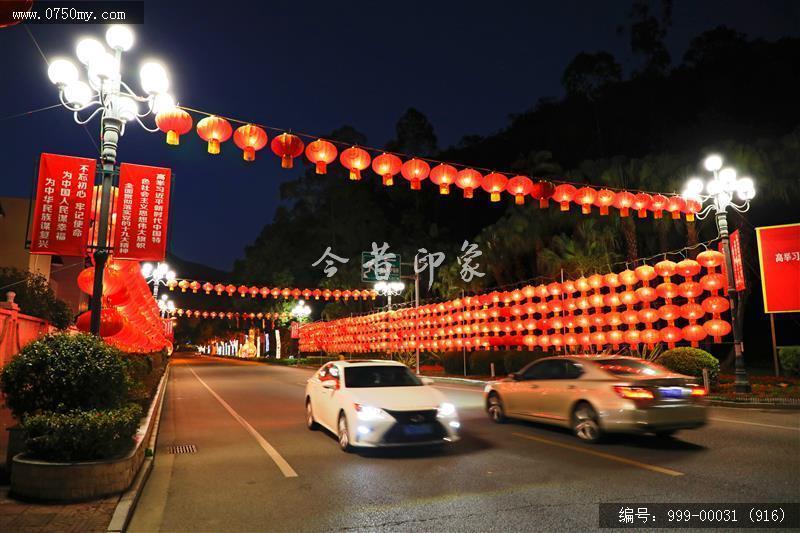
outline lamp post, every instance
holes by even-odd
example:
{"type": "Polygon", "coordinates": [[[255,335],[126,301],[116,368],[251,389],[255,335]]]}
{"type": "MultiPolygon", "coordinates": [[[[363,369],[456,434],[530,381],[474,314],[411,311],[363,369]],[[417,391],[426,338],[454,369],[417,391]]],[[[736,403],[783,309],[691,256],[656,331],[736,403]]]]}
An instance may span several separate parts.
{"type": "Polygon", "coordinates": [[[170,269],[168,263],[160,262],[155,265],[151,263],[144,263],[142,266],[141,273],[148,283],[153,282],[153,297],[158,300],[159,285],[167,285],[168,283],[176,278],[176,273],[170,269]]]}
{"type": "Polygon", "coordinates": [[[101,197],[97,231],[97,244],[94,251],[95,273],[90,307],[91,311],[90,331],[95,335],[99,333],[104,269],[110,252],[108,245],[109,215],[111,208],[111,196],[119,138],[124,134],[126,124],[134,121],[150,132],[157,132],[158,128],[149,128],[141,121],[143,117],[176,107],[174,99],[168,92],[169,82],[165,68],[156,62],[145,63],[140,71],[142,87],[147,96],[138,96],[121,78],[122,53],[132,49],[135,35],[126,25],[114,25],[109,27],[105,35],[106,42],[113,52],[108,52],[102,43],[92,38],[83,39],[76,46],[76,57],[85,67],[88,83],[79,80],[79,71],[72,61],[62,58],[56,59],[49,64],[48,77],[58,87],[60,103],[68,110],[72,112],[76,123],[84,125],[100,114],[102,140],[101,153],[101,197]],[[139,103],[146,103],[146,111],[139,113],[139,103]],[[87,110],[92,110],[87,118],[81,118],[80,113],[87,110]]]}
{"type": "Polygon", "coordinates": [[[741,327],[737,315],[739,302],[735,284],[729,241],[729,234],[726,209],[730,208],[740,212],[746,212],[749,208],[750,200],[756,195],[753,180],[748,177],[738,177],[734,168],[723,166],[722,156],[711,154],[704,161],[704,167],[711,175],[705,182],[699,177],[689,178],[682,196],[699,201],[711,200],[710,204],[706,206],[696,215],[703,220],[709,213],[714,212],[725,261],[728,292],[732,322],[735,358],[735,376],[734,391],[742,393],[750,392],[751,388],[744,363],[744,350],[741,327]],[[734,195],[740,200],[740,204],[734,203],[734,195]],[[706,195],[702,194],[705,189],[706,195]]]}

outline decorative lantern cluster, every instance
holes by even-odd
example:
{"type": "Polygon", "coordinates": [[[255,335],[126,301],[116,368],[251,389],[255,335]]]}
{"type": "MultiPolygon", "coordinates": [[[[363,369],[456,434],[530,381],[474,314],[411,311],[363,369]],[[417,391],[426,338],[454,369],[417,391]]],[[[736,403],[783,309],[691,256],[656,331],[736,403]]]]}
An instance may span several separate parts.
{"type": "MultiPolygon", "coordinates": [[[[125,351],[133,353],[150,353],[170,346],[170,341],[166,335],[163,321],[159,315],[159,308],[142,274],[140,264],[135,261],[117,261],[112,258],[108,261],[103,279],[103,307],[101,314],[100,336],[109,343],[125,351]]],[[[91,295],[93,290],[94,268],[87,268],[79,273],[77,283],[82,291],[91,295]]],[[[82,331],[89,331],[91,313],[87,311],[78,316],[76,323],[77,328],[82,331]]]]}
{"type": "Polygon", "coordinates": [[[208,294],[215,293],[219,295],[227,294],[229,296],[251,297],[295,299],[316,300],[322,299],[327,301],[332,299],[336,301],[363,300],[375,300],[378,294],[374,289],[329,289],[325,288],[305,289],[281,287],[253,286],[206,282],[194,280],[174,278],[166,283],[170,291],[179,288],[183,293],[190,289],[192,293],[197,293],[201,290],[208,294]]]}
{"type": "MultiPolygon", "coordinates": [[[[572,204],[578,204],[583,214],[590,214],[596,207],[601,215],[608,215],[611,206],[619,211],[620,216],[627,217],[632,209],[640,219],[651,213],[654,218],[661,218],[664,210],[677,220],[682,215],[690,222],[701,209],[701,202],[695,198],[683,198],[677,195],[652,194],[645,192],[613,191],[609,189],[592,187],[577,183],[561,182],[557,184],[542,180],[535,182],[528,176],[519,175],[511,177],[499,172],[490,172],[484,175],[472,168],[457,169],[456,165],[409,156],[405,161],[396,154],[383,152],[374,157],[364,147],[348,146],[340,151],[332,141],[318,138],[306,146],[298,135],[285,132],[273,137],[270,144],[272,152],[279,157],[283,168],[293,168],[293,160],[304,153],[309,162],[315,165],[316,174],[326,174],[329,165],[339,159],[340,164],[349,171],[350,180],[357,181],[362,179],[362,171],[370,168],[381,177],[384,186],[393,186],[395,175],[400,174],[410,183],[411,190],[421,190],[423,181],[428,179],[438,187],[440,194],[449,196],[451,184],[461,188],[465,199],[473,198],[475,190],[481,189],[488,193],[492,203],[501,201],[503,193],[513,196],[516,204],[522,205],[528,196],[538,201],[541,208],[548,207],[550,199],[556,201],[562,211],[569,211],[572,204]]],[[[254,161],[256,152],[267,145],[269,138],[263,127],[246,123],[234,131],[229,120],[211,114],[200,120],[196,127],[198,136],[208,143],[208,153],[220,154],[220,146],[233,136],[234,143],[242,150],[245,161],[254,161]]],[[[180,135],[192,130],[192,118],[184,109],[172,108],[157,114],[156,121],[159,129],[167,134],[167,144],[178,145],[180,135]]]]}
{"type": "Polygon", "coordinates": [[[304,325],[300,329],[300,350],[307,352],[395,352],[419,349],[439,351],[467,349],[541,349],[564,353],[593,353],[608,348],[652,346],[663,342],[672,347],[683,340],[694,346],[709,336],[718,342],[731,331],[729,323],[720,317],[729,308],[727,299],[719,294],[725,279],[716,269],[723,263],[721,252],[707,250],[699,255],[697,260],[685,259],[676,264],[665,259],[654,266],[644,264],[618,273],[598,274],[567,281],[461,298],[440,303],[304,325]],[[705,267],[706,274],[694,281],[705,267]]]}
{"type": "Polygon", "coordinates": [[[285,320],[290,317],[289,313],[283,312],[279,313],[259,312],[244,312],[196,310],[179,308],[176,311],[177,316],[190,319],[193,318],[197,319],[226,320],[263,320],[268,321],[281,320],[285,320]]]}

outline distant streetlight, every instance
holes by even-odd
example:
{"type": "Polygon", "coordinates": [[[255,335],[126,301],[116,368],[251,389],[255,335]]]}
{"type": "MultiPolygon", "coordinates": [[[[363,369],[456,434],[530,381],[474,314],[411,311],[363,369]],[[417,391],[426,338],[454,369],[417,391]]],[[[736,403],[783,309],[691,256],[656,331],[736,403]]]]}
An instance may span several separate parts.
{"type": "MultiPolygon", "coordinates": [[[[144,263],[142,266],[141,273],[148,283],[153,283],[153,297],[157,299],[160,285],[167,285],[168,283],[176,278],[176,273],[170,269],[168,264],[164,262],[160,262],[155,265],[151,263],[144,263]]],[[[162,298],[166,298],[165,294],[162,298]]]]}
{"type": "Polygon", "coordinates": [[[729,241],[729,233],[727,219],[727,209],[730,208],[742,213],[749,210],[750,202],[755,196],[754,181],[749,177],[737,177],[737,171],[730,167],[723,167],[723,158],[713,153],[704,160],[703,167],[712,174],[705,181],[698,177],[689,178],[683,193],[684,198],[697,200],[702,204],[704,200],[712,200],[696,215],[700,220],[714,212],[725,260],[727,274],[728,296],[730,301],[735,355],[735,376],[734,391],[749,393],[751,389],[744,362],[742,333],[737,318],[738,296],[735,285],[729,241]],[[740,203],[734,201],[735,196],[740,203]]]}
{"type": "Polygon", "coordinates": [[[398,281],[379,281],[374,284],[374,290],[381,295],[387,296],[387,302],[388,306],[391,306],[392,297],[401,294],[405,287],[405,283],[398,281]]]}
{"type": "Polygon", "coordinates": [[[295,306],[291,311],[291,315],[299,319],[303,319],[308,317],[312,311],[310,307],[306,305],[305,300],[299,300],[295,306]]]}
{"type": "Polygon", "coordinates": [[[165,293],[161,298],[162,299],[157,300],[161,315],[162,318],[166,318],[167,315],[172,316],[176,312],[176,308],[174,302],[168,299],[168,297],[165,293]]]}
{"type": "Polygon", "coordinates": [[[102,141],[101,155],[102,167],[101,196],[97,244],[94,252],[95,272],[91,304],[91,315],[90,330],[94,335],[99,333],[104,268],[110,251],[108,247],[108,216],[111,206],[111,192],[119,138],[124,134],[126,124],[134,121],[151,133],[159,130],[145,125],[140,119],[175,107],[175,99],[168,93],[169,81],[166,70],[161,64],[154,62],[145,63],[140,71],[141,85],[147,96],[138,96],[121,78],[121,54],[131,49],[134,42],[134,33],[125,25],[113,25],[108,28],[105,36],[107,45],[114,51],[109,53],[105,46],[96,39],[86,38],[77,43],[76,57],[85,68],[87,82],[80,80],[80,72],[72,61],[62,58],[53,60],[48,66],[48,78],[58,87],[61,104],[73,114],[76,123],[84,125],[100,114],[102,141]],[[94,109],[85,119],[80,117],[81,112],[94,109]],[[144,104],[146,109],[140,113],[139,104],[144,104]]]}

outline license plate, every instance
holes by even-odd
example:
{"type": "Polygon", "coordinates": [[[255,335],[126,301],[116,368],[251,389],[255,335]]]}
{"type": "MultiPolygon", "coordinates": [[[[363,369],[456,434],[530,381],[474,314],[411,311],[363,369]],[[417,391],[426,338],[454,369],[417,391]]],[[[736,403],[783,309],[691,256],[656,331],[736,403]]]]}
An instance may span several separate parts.
{"type": "Polygon", "coordinates": [[[664,398],[682,398],[688,396],[690,391],[682,387],[660,387],[659,390],[660,396],[664,398]]]}
{"type": "Polygon", "coordinates": [[[404,426],[404,433],[407,435],[421,435],[430,434],[432,431],[432,427],[428,424],[423,424],[425,425],[404,426]]]}

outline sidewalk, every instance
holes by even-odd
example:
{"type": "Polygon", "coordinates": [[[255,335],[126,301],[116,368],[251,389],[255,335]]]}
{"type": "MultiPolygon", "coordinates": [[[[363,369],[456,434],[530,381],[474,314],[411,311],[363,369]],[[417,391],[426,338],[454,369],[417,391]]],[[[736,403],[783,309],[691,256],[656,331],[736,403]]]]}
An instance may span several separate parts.
{"type": "Polygon", "coordinates": [[[68,532],[72,533],[87,532],[106,532],[119,499],[119,495],[95,501],[82,503],[64,504],[43,504],[24,502],[9,498],[8,494],[9,486],[0,486],[0,531],[29,532],[68,532]]]}

